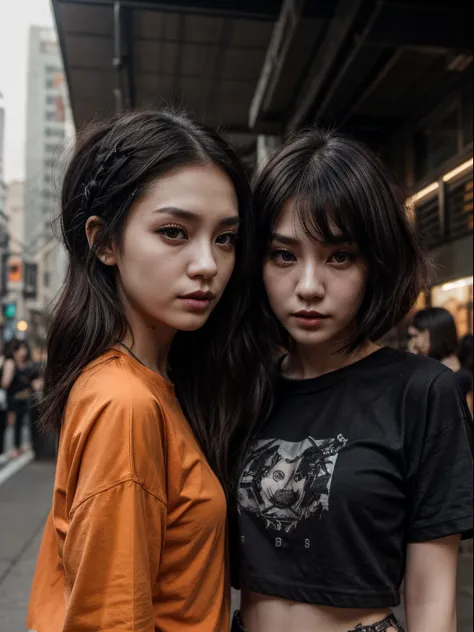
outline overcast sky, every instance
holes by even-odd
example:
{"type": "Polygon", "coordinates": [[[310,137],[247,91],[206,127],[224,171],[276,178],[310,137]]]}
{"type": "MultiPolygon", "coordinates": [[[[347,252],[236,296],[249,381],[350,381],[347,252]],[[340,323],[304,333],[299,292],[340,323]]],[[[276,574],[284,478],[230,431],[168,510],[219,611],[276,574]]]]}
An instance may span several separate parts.
{"type": "Polygon", "coordinates": [[[4,160],[5,181],[24,178],[24,146],[26,109],[26,84],[28,41],[29,25],[51,26],[54,24],[49,0],[0,0],[0,91],[3,95],[6,114],[4,160]]]}

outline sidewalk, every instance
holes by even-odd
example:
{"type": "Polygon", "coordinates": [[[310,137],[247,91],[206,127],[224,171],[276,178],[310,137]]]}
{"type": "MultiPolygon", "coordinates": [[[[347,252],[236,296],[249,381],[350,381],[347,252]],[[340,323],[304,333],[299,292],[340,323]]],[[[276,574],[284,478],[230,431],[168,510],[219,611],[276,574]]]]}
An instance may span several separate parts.
{"type": "Polygon", "coordinates": [[[25,632],[26,628],[25,624],[27,607],[32,579],[45,520],[51,503],[54,468],[53,463],[38,463],[32,462],[5,482],[0,487],[0,632],[25,632]]]}

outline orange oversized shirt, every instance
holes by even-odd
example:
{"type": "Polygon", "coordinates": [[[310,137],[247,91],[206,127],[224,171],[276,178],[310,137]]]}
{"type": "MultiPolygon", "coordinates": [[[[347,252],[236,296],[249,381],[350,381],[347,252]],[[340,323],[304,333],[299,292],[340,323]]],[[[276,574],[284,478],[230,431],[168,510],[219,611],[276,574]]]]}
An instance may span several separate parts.
{"type": "Polygon", "coordinates": [[[75,384],[69,396],[61,435],[51,514],[48,518],[38,560],[29,606],[27,627],[40,632],[228,632],[229,626],[230,591],[226,558],[226,498],[180,409],[171,384],[123,352],[111,350],[87,367],[75,384]]]}

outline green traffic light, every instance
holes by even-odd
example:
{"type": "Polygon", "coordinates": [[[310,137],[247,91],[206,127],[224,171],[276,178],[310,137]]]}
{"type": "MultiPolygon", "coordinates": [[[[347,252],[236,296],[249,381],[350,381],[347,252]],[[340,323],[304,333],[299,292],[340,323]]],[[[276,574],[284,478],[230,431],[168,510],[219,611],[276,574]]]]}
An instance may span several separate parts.
{"type": "Polygon", "coordinates": [[[16,315],[16,305],[12,303],[11,303],[4,305],[4,314],[5,318],[10,319],[14,319],[16,315]]]}

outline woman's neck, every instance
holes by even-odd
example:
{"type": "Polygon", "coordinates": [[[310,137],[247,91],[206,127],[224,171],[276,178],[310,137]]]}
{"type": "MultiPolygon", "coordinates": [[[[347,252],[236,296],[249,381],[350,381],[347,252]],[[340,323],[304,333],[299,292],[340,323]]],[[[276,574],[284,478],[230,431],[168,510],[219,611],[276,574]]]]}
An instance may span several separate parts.
{"type": "Polygon", "coordinates": [[[163,325],[147,324],[140,316],[135,313],[127,313],[127,320],[129,328],[126,334],[119,342],[131,351],[136,358],[147,367],[152,370],[159,373],[167,379],[168,378],[167,371],[169,350],[177,330],[175,330],[163,325]]]}
{"type": "Polygon", "coordinates": [[[456,372],[460,370],[461,369],[461,365],[459,360],[457,356],[453,354],[447,357],[442,360],[442,363],[453,371],[456,372]]]}
{"type": "Polygon", "coordinates": [[[364,346],[352,353],[345,353],[337,352],[335,345],[330,343],[323,345],[307,346],[295,345],[293,350],[289,353],[282,366],[283,372],[286,376],[295,379],[309,379],[323,375],[337,370],[354,363],[366,357],[379,349],[374,343],[368,342],[364,346]]]}

